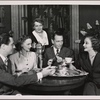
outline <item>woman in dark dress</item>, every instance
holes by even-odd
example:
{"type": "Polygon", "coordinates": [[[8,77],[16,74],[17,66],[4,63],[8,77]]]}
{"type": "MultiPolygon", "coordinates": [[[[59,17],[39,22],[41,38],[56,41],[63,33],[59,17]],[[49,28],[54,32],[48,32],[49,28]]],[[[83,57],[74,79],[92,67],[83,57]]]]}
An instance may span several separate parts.
{"type": "Polygon", "coordinates": [[[85,52],[80,54],[79,61],[77,61],[81,63],[79,64],[83,70],[89,73],[86,81],[83,93],[85,95],[100,95],[100,52],[99,54],[100,46],[100,41],[97,37],[93,36],[87,35],[84,40],[84,45],[83,43],[84,50],[85,52]]]}
{"type": "Polygon", "coordinates": [[[32,32],[31,37],[34,42],[33,47],[34,49],[36,45],[36,44],[41,43],[43,47],[47,47],[46,48],[50,46],[51,46],[51,38],[47,32],[43,29],[43,21],[39,18],[37,18],[33,21],[32,26],[34,30],[32,32]]]}

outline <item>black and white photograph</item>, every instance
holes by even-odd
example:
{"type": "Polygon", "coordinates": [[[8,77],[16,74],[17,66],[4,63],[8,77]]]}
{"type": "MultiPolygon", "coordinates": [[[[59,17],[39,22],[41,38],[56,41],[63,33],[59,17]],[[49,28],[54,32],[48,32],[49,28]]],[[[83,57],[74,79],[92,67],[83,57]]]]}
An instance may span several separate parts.
{"type": "MultiPolygon", "coordinates": [[[[92,1],[88,3],[69,3],[63,1],[53,2],[48,1],[45,3],[42,1],[35,2],[31,1],[27,3],[19,2],[12,3],[11,1],[7,3],[6,2],[2,3],[1,1],[0,8],[0,95],[5,96],[3,97],[10,96],[16,96],[20,97],[27,96],[31,97],[32,96],[40,97],[42,100],[41,96],[45,97],[49,96],[48,99],[55,97],[58,97],[58,99],[63,99],[60,97],[74,97],[73,100],[76,97],[81,96],[82,98],[86,96],[100,96],[100,2],[96,3],[96,4],[92,1]]],[[[93,99],[95,98],[90,98],[93,99]]]]}

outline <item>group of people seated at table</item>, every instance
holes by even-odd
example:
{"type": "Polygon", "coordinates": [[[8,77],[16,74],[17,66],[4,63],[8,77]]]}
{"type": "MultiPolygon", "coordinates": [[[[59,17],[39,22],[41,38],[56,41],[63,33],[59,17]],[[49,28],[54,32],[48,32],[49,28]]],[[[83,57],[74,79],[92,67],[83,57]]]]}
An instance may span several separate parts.
{"type": "Polygon", "coordinates": [[[43,29],[43,23],[40,19],[36,19],[33,23],[33,26],[34,30],[31,35],[32,36],[26,35],[25,35],[19,38],[16,47],[16,51],[14,54],[13,52],[15,48],[14,41],[12,35],[7,33],[2,33],[0,36],[0,94],[3,95],[13,95],[22,94],[17,90],[15,90],[15,87],[18,87],[26,85],[35,83],[42,79],[42,78],[47,76],[49,75],[53,75],[55,72],[55,70],[49,67],[54,66],[56,66],[66,58],[64,57],[71,57],[75,62],[73,66],[72,62],[69,67],[71,70],[78,68],[85,71],[89,73],[85,82],[85,84],[83,94],[86,95],[99,95],[100,93],[100,60],[99,62],[100,54],[99,52],[100,48],[100,41],[97,37],[89,35],[86,35],[84,38],[84,42],[83,46],[84,48],[84,52],[80,54],[79,55],[78,61],[75,61],[74,57],[74,53],[72,49],[68,48],[63,46],[63,36],[61,32],[57,31],[55,32],[51,38],[52,39],[47,39],[49,38],[47,33],[43,29]],[[42,70],[38,65],[39,61],[38,60],[37,52],[33,52],[33,49],[31,52],[31,48],[34,48],[38,45],[36,44],[41,44],[41,47],[45,46],[46,48],[42,51],[44,52],[43,55],[42,59],[43,61],[42,70]],[[52,41],[52,46],[51,44],[52,41]]]}

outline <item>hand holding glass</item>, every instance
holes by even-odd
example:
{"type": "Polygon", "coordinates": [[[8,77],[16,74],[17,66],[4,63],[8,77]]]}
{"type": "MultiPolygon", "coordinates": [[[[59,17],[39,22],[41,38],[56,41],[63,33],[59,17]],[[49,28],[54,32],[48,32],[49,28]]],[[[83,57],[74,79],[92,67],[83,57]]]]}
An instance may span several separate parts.
{"type": "Polygon", "coordinates": [[[68,64],[72,63],[72,58],[70,57],[65,57],[65,62],[68,64]]]}

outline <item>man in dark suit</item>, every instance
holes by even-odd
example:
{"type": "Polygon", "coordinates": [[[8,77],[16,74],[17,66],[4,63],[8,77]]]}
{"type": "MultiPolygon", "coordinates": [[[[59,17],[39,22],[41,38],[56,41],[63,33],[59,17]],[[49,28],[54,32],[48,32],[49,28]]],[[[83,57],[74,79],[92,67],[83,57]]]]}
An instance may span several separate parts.
{"type": "Polygon", "coordinates": [[[21,76],[17,77],[18,76],[13,76],[11,73],[11,68],[9,59],[6,57],[11,54],[12,54],[15,47],[13,39],[11,35],[6,33],[2,33],[0,36],[0,94],[3,95],[15,95],[19,93],[18,91],[14,90],[14,88],[25,85],[30,84],[32,84],[38,81],[42,78],[46,76],[51,74],[52,70],[53,69],[45,68],[40,72],[38,73],[34,72],[30,75],[25,74],[21,76]]]}
{"type": "Polygon", "coordinates": [[[63,36],[60,31],[59,31],[55,32],[55,33],[52,38],[52,41],[53,45],[49,48],[47,48],[44,54],[43,65],[45,67],[51,64],[51,62],[53,66],[59,65],[58,64],[60,61],[61,63],[64,58],[65,60],[65,57],[69,57],[74,58],[73,51],[71,49],[64,47],[63,46],[63,36]]]}

